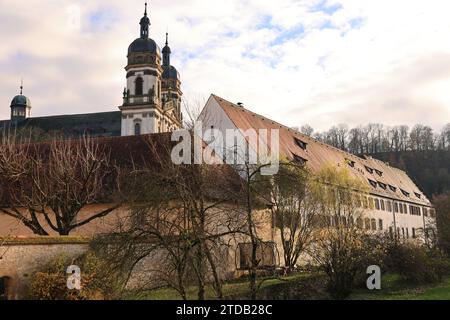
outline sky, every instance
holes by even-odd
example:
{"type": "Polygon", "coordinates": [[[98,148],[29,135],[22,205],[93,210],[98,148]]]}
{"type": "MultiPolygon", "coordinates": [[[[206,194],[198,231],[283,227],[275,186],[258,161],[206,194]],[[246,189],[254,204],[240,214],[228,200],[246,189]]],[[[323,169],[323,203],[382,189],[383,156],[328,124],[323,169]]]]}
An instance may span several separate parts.
{"type": "MultiPolygon", "coordinates": [[[[439,130],[450,121],[450,20],[448,16],[450,1],[445,0],[209,0],[155,0],[149,2],[150,36],[162,47],[168,30],[172,52],[172,64],[180,71],[184,96],[192,105],[205,100],[213,93],[233,102],[241,102],[249,109],[289,126],[311,125],[317,130],[325,130],[336,124],[344,123],[353,126],[376,122],[391,125],[423,123],[439,130]]],[[[10,101],[19,91],[21,77],[24,82],[24,93],[32,100],[32,116],[116,111],[121,103],[126,74],[124,70],[128,45],[139,36],[139,22],[144,10],[144,0],[0,0],[0,106],[0,119],[8,119],[10,101]]]]}

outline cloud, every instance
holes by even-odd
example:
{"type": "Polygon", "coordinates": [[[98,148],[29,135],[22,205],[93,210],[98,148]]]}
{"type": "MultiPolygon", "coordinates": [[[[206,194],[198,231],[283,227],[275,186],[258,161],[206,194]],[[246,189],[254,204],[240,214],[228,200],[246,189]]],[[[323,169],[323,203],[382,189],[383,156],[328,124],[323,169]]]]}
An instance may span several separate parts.
{"type": "MultiPolygon", "coordinates": [[[[151,36],[162,46],[167,28],[173,53],[172,62],[180,72],[186,97],[208,96],[212,92],[230,100],[244,102],[248,108],[291,126],[299,126],[307,122],[320,131],[341,122],[353,125],[375,122],[412,125],[420,121],[438,129],[450,119],[450,43],[447,39],[450,29],[450,22],[446,15],[450,6],[446,0],[421,1],[355,0],[287,0],[273,1],[249,0],[207,1],[155,0],[150,3],[151,36]]],[[[0,118],[9,118],[9,102],[18,91],[21,76],[25,82],[25,92],[32,100],[34,116],[117,110],[125,81],[126,52],[129,44],[139,35],[139,20],[143,13],[143,1],[29,0],[1,0],[0,5],[0,71],[0,99],[4,107],[0,109],[0,118]]]]}

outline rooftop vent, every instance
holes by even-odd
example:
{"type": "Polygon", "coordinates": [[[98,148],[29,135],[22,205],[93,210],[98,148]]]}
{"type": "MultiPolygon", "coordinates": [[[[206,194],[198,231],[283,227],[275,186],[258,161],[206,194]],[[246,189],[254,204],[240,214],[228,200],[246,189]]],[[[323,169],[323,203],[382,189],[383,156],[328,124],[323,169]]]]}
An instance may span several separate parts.
{"type": "Polygon", "coordinates": [[[401,192],[402,192],[404,196],[409,197],[410,197],[410,193],[402,189],[401,188],[401,192]]]}
{"type": "Polygon", "coordinates": [[[245,105],[241,102],[238,102],[237,105],[238,106],[243,108],[244,106],[245,105]]]}

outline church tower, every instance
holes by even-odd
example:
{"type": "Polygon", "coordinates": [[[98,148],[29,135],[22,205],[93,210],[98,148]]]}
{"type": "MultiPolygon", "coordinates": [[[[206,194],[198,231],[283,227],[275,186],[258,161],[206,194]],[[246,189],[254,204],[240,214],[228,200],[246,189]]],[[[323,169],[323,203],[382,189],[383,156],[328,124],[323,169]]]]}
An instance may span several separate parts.
{"type": "Polygon", "coordinates": [[[170,58],[172,53],[168,42],[168,33],[166,33],[166,41],[165,46],[162,51],[163,55],[163,59],[162,90],[162,95],[164,110],[178,121],[182,122],[181,102],[182,96],[180,75],[176,68],[173,65],[172,67],[170,58]]]}
{"type": "Polygon", "coordinates": [[[121,129],[122,136],[138,135],[173,131],[181,127],[181,121],[167,113],[166,103],[162,98],[162,78],[164,70],[161,63],[161,53],[160,49],[154,40],[149,37],[150,20],[147,13],[147,4],[146,2],[144,16],[140,21],[140,37],[131,43],[128,49],[128,63],[125,69],[126,71],[127,85],[123,93],[123,105],[119,107],[122,112],[121,129]]]}

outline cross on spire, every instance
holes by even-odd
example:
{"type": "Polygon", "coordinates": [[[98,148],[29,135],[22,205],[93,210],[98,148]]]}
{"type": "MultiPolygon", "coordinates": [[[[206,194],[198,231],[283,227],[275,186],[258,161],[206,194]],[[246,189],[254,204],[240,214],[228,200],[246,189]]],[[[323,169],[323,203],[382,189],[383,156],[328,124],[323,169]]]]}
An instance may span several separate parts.
{"type": "Polygon", "coordinates": [[[145,2],[145,10],[144,15],[147,16],[147,2],[145,2]]]}
{"type": "Polygon", "coordinates": [[[23,79],[21,79],[20,94],[21,96],[23,93],[23,79]]]}

